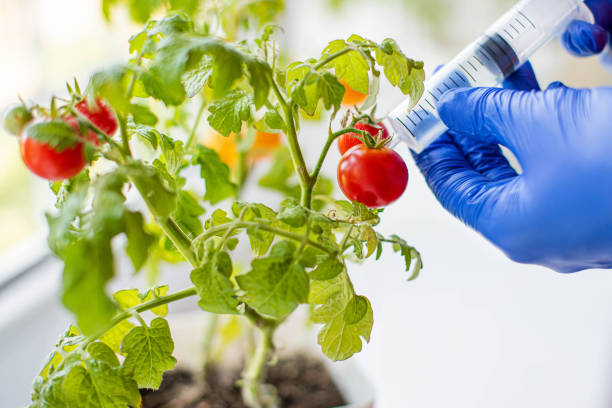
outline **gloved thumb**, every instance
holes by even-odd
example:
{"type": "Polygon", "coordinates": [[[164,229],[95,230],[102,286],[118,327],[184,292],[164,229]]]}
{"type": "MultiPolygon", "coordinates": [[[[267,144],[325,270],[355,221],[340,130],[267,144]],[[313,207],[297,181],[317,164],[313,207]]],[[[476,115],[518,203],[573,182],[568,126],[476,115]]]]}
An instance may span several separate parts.
{"type": "Polygon", "coordinates": [[[440,117],[449,129],[457,132],[471,135],[485,142],[500,144],[506,146],[518,157],[524,147],[524,140],[516,125],[518,121],[524,121],[531,116],[533,109],[533,92],[494,88],[458,88],[447,92],[439,99],[438,110],[440,117]]]}

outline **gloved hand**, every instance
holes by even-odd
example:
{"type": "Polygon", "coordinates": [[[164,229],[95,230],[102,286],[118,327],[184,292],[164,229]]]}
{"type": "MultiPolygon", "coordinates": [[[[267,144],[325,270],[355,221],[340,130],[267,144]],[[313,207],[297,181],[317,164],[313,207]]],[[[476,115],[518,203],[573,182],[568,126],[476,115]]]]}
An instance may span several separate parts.
{"type": "MultiPolygon", "coordinates": [[[[595,18],[595,24],[591,24],[581,21],[575,21],[571,23],[561,38],[564,46],[571,53],[577,56],[590,56],[601,53],[609,41],[610,34],[612,31],[612,0],[588,0],[584,2],[591,10],[595,18]]],[[[608,55],[602,62],[608,68],[612,68],[612,56],[608,55]]]]}
{"type": "Polygon", "coordinates": [[[557,82],[545,91],[540,91],[531,67],[527,63],[504,84],[509,89],[487,88],[458,89],[450,91],[441,98],[438,108],[441,118],[451,130],[441,137],[415,158],[431,189],[445,208],[478,231],[517,262],[543,265],[561,272],[571,272],[592,268],[612,268],[612,113],[612,88],[570,89],[557,82]],[[508,147],[517,158],[523,170],[518,175],[502,154],[498,144],[508,147]]]}

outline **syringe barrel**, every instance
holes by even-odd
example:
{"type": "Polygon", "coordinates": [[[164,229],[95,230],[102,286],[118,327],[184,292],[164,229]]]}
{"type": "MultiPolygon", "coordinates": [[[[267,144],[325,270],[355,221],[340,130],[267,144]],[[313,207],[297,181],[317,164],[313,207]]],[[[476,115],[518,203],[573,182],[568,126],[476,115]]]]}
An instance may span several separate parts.
{"type": "Polygon", "coordinates": [[[448,90],[460,87],[493,86],[498,85],[524,63],[530,59],[536,51],[565,29],[572,20],[579,19],[592,21],[592,16],[582,0],[522,0],[499,19],[479,38],[468,46],[451,61],[425,82],[425,91],[421,99],[415,103],[407,100],[390,113],[385,123],[394,130],[397,139],[407,142],[412,149],[419,152],[430,144],[448,129],[439,118],[436,107],[438,101],[442,94],[448,90]]]}

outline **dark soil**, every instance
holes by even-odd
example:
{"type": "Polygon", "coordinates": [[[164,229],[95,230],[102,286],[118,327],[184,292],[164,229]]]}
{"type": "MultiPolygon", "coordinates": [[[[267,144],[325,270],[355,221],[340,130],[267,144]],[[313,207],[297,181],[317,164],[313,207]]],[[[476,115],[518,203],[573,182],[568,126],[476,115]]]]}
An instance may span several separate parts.
{"type": "MultiPolygon", "coordinates": [[[[211,367],[207,370],[205,387],[191,372],[180,370],[171,371],[165,374],[160,389],[156,391],[148,390],[141,390],[143,402],[142,408],[246,408],[241,400],[239,387],[235,384],[239,376],[239,372],[230,372],[215,367],[211,367]]],[[[278,391],[282,408],[329,408],[341,406],[346,404],[324,365],[320,361],[304,356],[297,356],[290,359],[281,360],[274,366],[269,368],[267,375],[267,383],[275,386],[278,391]]]]}

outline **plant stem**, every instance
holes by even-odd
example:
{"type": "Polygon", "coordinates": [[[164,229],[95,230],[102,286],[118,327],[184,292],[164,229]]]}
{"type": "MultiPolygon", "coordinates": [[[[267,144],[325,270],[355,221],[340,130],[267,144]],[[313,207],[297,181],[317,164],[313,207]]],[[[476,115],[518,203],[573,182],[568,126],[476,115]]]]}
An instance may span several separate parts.
{"type": "Polygon", "coordinates": [[[219,315],[215,314],[210,314],[210,319],[206,326],[204,333],[204,338],[202,343],[203,353],[202,372],[205,379],[206,376],[206,370],[207,366],[210,362],[212,354],[212,350],[213,340],[218,323],[219,315]]]}
{"type": "Polygon", "coordinates": [[[207,105],[206,100],[202,97],[202,102],[191,131],[189,136],[185,143],[185,148],[186,150],[190,148],[193,143],[202,117],[207,105]]]}
{"type": "Polygon", "coordinates": [[[128,156],[131,156],[131,148],[130,148],[128,135],[127,128],[127,123],[125,118],[123,115],[117,114],[117,118],[119,123],[120,133],[123,146],[124,154],[128,156]]]}
{"type": "Polygon", "coordinates": [[[171,217],[169,217],[159,223],[159,225],[179,251],[190,262],[192,266],[197,267],[198,265],[197,257],[191,248],[192,241],[190,239],[182,230],[171,217]]]}
{"type": "Polygon", "coordinates": [[[302,194],[302,200],[304,200],[305,194],[308,188],[310,181],[310,177],[298,140],[293,111],[293,103],[288,104],[281,92],[271,73],[270,73],[269,77],[272,88],[283,110],[288,130],[287,137],[290,152],[294,166],[299,178],[302,194]]]}
{"type": "MultiPolygon", "coordinates": [[[[219,233],[224,231],[230,228],[234,229],[239,228],[255,228],[276,234],[295,241],[300,242],[304,241],[305,236],[287,231],[264,224],[256,223],[258,222],[240,221],[235,221],[230,223],[224,224],[211,228],[199,236],[195,238],[194,242],[205,241],[219,233]]],[[[307,240],[306,243],[311,246],[329,254],[335,253],[334,251],[318,243],[311,240],[307,240]]]]}
{"type": "Polygon", "coordinates": [[[274,326],[265,326],[259,330],[260,332],[260,338],[254,353],[248,362],[242,374],[242,398],[246,405],[251,408],[272,408],[277,406],[274,396],[266,395],[263,382],[265,377],[266,366],[270,354],[274,348],[273,341],[273,337],[276,327],[274,326]]]}
{"type": "Polygon", "coordinates": [[[330,62],[339,57],[343,55],[352,51],[356,51],[352,47],[348,47],[329,55],[314,65],[314,70],[318,70],[322,68],[330,62]]]}
{"type": "Polygon", "coordinates": [[[132,317],[136,314],[144,312],[152,309],[161,306],[186,298],[197,295],[196,287],[191,287],[169,295],[160,297],[133,307],[122,312],[112,319],[108,326],[106,328],[95,335],[87,339],[83,344],[83,350],[91,343],[97,340],[116,325],[127,319],[132,317]]]}
{"type": "Polygon", "coordinates": [[[314,169],[310,176],[310,182],[303,198],[302,205],[310,210],[312,203],[312,195],[322,168],[324,162],[334,141],[343,134],[352,133],[362,134],[362,137],[364,132],[358,129],[350,127],[352,128],[346,128],[334,133],[330,133],[321,153],[314,169]]]}

